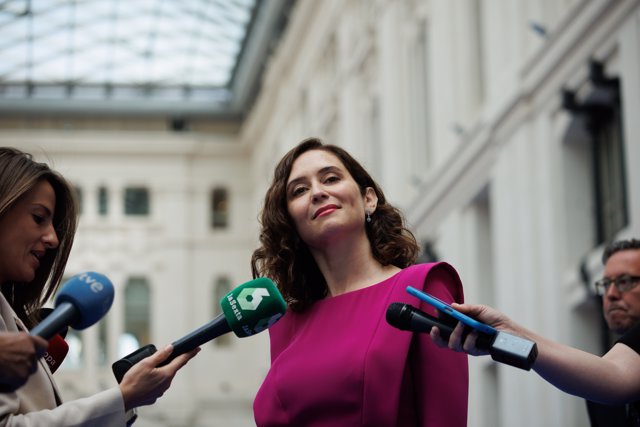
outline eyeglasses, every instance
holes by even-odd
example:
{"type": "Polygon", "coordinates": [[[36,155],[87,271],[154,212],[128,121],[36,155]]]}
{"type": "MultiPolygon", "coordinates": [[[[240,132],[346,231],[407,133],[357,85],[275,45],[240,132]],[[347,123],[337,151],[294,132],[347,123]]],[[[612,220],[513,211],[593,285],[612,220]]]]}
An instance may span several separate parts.
{"type": "Polygon", "coordinates": [[[626,292],[636,287],[637,284],[640,283],[640,276],[623,275],[613,279],[609,278],[604,278],[597,281],[595,283],[596,292],[600,295],[606,294],[611,284],[614,284],[616,288],[619,292],[626,292]]]}

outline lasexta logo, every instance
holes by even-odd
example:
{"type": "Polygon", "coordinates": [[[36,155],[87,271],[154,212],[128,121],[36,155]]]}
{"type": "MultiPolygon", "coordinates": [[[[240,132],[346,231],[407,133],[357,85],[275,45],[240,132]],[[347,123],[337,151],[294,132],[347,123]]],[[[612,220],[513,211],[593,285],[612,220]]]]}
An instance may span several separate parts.
{"type": "Polygon", "coordinates": [[[245,288],[238,294],[237,301],[239,305],[242,310],[256,310],[260,304],[264,297],[269,297],[270,295],[266,288],[245,288]]]}

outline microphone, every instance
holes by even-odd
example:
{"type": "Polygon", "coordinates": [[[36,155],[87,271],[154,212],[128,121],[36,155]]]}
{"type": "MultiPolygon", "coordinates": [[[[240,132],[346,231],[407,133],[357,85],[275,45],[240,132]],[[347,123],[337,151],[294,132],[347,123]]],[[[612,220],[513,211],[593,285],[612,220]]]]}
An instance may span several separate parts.
{"type": "MultiPolygon", "coordinates": [[[[492,335],[479,331],[476,343],[477,348],[488,351],[493,360],[529,371],[538,354],[536,343],[532,341],[501,331],[492,335]]],[[[442,318],[434,317],[408,304],[395,302],[389,305],[386,314],[386,319],[389,324],[401,330],[424,333],[430,333],[432,326],[437,326],[444,340],[448,340],[458,321],[445,314],[442,318]]],[[[462,337],[462,342],[473,329],[472,328],[465,326],[462,337]]]]}
{"type": "Polygon", "coordinates": [[[49,340],[69,326],[79,330],[84,329],[92,325],[102,318],[110,308],[114,298],[114,289],[110,280],[104,275],[93,272],[85,272],[73,277],[62,286],[55,300],[55,308],[45,319],[30,331],[30,335],[36,335],[49,340]]]}
{"type": "MultiPolygon", "coordinates": [[[[430,333],[432,327],[437,326],[443,339],[448,340],[456,325],[456,321],[452,321],[451,318],[438,318],[431,315],[408,304],[398,302],[394,302],[388,306],[386,314],[386,320],[390,325],[402,330],[424,333],[430,333]]],[[[494,337],[480,333],[475,345],[479,348],[487,351],[494,337]]],[[[462,342],[466,337],[471,331],[471,328],[465,328],[463,332],[462,342]]]]}
{"type": "MultiPolygon", "coordinates": [[[[42,307],[36,310],[40,323],[41,322],[55,310],[53,308],[43,307],[42,307]]],[[[64,327],[58,334],[63,338],[65,338],[67,334],[68,330],[68,327],[64,327]]]]}
{"type": "MultiPolygon", "coordinates": [[[[49,366],[51,373],[54,373],[59,367],[68,353],[69,347],[64,339],[68,331],[68,327],[66,327],[61,331],[52,337],[49,341],[49,345],[46,351],[42,357],[49,366]]],[[[55,309],[42,307],[44,308],[38,309],[38,315],[41,321],[53,312],[55,309]]]]}
{"type": "MultiPolygon", "coordinates": [[[[172,343],[173,350],[170,356],[157,366],[164,366],[180,355],[188,352],[217,337],[230,332],[241,338],[251,336],[267,329],[277,322],[286,313],[286,303],[272,280],[263,277],[245,283],[232,290],[220,300],[222,313],[209,322],[172,343]]],[[[126,372],[134,365],[143,359],[155,353],[158,349],[152,344],[148,344],[117,361],[112,364],[112,369],[117,382],[120,383],[126,372]]]]}

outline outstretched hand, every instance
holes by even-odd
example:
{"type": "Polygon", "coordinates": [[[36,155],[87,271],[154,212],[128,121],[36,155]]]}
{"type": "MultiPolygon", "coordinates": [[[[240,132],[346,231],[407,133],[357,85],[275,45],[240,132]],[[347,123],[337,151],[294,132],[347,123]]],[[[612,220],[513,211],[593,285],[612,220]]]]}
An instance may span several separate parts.
{"type": "Polygon", "coordinates": [[[170,356],[173,350],[173,346],[169,345],[136,364],[125,374],[120,384],[120,388],[123,396],[125,411],[141,406],[153,404],[169,388],[174,377],[178,370],[185,366],[189,360],[195,356],[200,350],[200,347],[177,357],[165,366],[157,367],[170,356]]]}

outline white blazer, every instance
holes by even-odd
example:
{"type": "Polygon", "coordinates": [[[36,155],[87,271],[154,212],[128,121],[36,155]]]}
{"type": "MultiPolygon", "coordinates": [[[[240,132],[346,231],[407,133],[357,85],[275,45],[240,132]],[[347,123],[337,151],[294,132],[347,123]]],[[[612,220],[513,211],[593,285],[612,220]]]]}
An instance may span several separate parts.
{"type": "MultiPolygon", "coordinates": [[[[37,371],[29,377],[28,381],[14,392],[0,393],[0,427],[70,427],[121,427],[126,426],[126,420],[122,395],[117,386],[87,398],[78,399],[70,402],[62,403],[61,396],[48,366],[44,360],[40,359],[38,363],[37,371]]],[[[27,330],[2,294],[0,292],[0,331],[18,332],[27,330]]]]}

